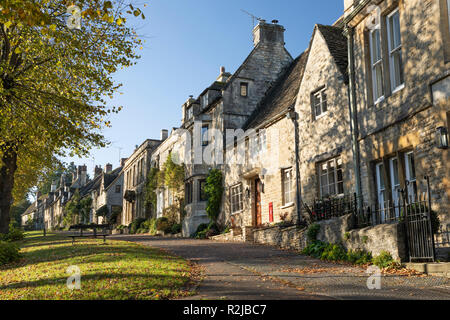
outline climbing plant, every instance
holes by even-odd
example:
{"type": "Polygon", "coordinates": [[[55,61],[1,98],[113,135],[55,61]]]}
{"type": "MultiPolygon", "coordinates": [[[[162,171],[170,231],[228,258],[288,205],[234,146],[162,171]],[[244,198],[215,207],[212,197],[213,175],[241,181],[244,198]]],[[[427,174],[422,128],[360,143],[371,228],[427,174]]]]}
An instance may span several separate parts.
{"type": "Polygon", "coordinates": [[[159,181],[160,171],[158,168],[151,168],[151,169],[147,177],[146,185],[145,186],[144,196],[146,207],[150,204],[154,207],[156,207],[156,191],[159,185],[159,181]]]}
{"type": "Polygon", "coordinates": [[[207,206],[206,210],[209,218],[214,222],[216,222],[220,213],[220,209],[222,201],[222,196],[224,191],[223,184],[223,176],[221,171],[217,169],[212,169],[209,174],[206,181],[205,191],[208,197],[207,206]]]}

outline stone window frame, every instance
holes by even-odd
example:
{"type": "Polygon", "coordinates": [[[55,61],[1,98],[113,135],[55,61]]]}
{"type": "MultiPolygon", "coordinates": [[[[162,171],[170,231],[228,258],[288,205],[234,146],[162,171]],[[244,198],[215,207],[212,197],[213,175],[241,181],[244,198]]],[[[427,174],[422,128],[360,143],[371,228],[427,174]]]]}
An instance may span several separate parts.
{"type": "Polygon", "coordinates": [[[244,98],[249,96],[249,83],[247,82],[240,82],[240,90],[239,92],[241,97],[245,97],[244,98]],[[242,90],[245,89],[245,91],[242,90]]]}
{"type": "Polygon", "coordinates": [[[341,197],[345,195],[344,180],[344,165],[342,155],[337,156],[317,163],[318,188],[319,196],[322,198],[331,196],[336,197],[341,197]],[[333,177],[334,181],[330,184],[330,178],[328,166],[332,161],[334,166],[333,173],[333,177]],[[322,182],[322,177],[326,176],[327,180],[326,186],[329,192],[326,195],[323,191],[325,187],[322,182]],[[325,175],[323,172],[323,164],[327,165],[327,171],[325,175]],[[330,186],[334,185],[334,194],[330,194],[330,186]],[[341,171],[341,178],[339,179],[338,171],[341,171]],[[340,193],[340,188],[342,189],[340,193]]]}
{"type": "Polygon", "coordinates": [[[229,190],[230,194],[230,205],[231,213],[234,214],[238,213],[243,211],[243,185],[244,184],[240,183],[233,186],[231,186],[229,190]]]}
{"type": "Polygon", "coordinates": [[[202,144],[201,142],[202,147],[207,147],[209,144],[209,125],[207,124],[203,124],[201,128],[201,138],[202,144]],[[206,134],[206,138],[205,136],[206,134]]]}
{"type": "Polygon", "coordinates": [[[313,121],[321,118],[327,115],[328,113],[328,98],[326,93],[327,89],[327,85],[323,85],[314,90],[310,95],[310,100],[312,113],[312,117],[313,121]],[[316,108],[319,104],[320,106],[320,113],[318,114],[317,115],[316,108]],[[317,99],[318,94],[320,100],[317,104],[317,99]],[[326,110],[324,112],[324,105],[326,110]]]}
{"type": "Polygon", "coordinates": [[[445,63],[450,63],[450,0],[441,0],[439,1],[440,11],[440,16],[441,16],[440,20],[440,25],[442,36],[444,56],[444,59],[445,63]]]}
{"type": "Polygon", "coordinates": [[[288,167],[290,168],[285,168],[281,169],[282,199],[282,205],[285,207],[294,204],[295,199],[294,190],[294,171],[292,167],[288,167]]]}

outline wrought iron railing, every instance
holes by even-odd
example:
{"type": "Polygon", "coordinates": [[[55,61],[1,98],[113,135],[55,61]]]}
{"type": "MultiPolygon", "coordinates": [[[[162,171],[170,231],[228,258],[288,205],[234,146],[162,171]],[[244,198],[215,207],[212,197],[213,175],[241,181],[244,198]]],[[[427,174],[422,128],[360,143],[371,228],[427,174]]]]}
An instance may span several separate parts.
{"type": "Polygon", "coordinates": [[[308,215],[309,222],[313,222],[327,220],[338,217],[353,213],[356,213],[357,205],[357,200],[356,195],[345,195],[345,196],[327,199],[315,200],[311,205],[303,204],[306,211],[308,215]]]}

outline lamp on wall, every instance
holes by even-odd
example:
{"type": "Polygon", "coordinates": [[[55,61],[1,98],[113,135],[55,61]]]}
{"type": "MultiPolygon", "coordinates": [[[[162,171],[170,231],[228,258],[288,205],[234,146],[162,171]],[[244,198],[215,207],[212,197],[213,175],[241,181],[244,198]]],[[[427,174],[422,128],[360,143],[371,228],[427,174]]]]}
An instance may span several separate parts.
{"type": "Polygon", "coordinates": [[[449,145],[448,132],[447,128],[442,126],[443,127],[438,127],[436,131],[436,140],[438,149],[440,149],[444,150],[449,148],[449,145]]]}

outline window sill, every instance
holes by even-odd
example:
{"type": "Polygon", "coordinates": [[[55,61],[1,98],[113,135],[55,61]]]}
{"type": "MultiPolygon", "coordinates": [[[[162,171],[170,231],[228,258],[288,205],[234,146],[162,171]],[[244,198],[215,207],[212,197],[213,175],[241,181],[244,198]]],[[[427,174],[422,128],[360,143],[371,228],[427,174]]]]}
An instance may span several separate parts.
{"type": "Polygon", "coordinates": [[[405,88],[405,84],[403,84],[399,86],[392,91],[392,95],[398,92],[399,92],[405,88]]]}
{"type": "Polygon", "coordinates": [[[379,104],[385,100],[385,96],[381,96],[383,97],[378,98],[374,103],[375,106],[379,104]]]}
{"type": "Polygon", "coordinates": [[[318,120],[325,117],[326,115],[327,117],[328,112],[329,111],[325,112],[319,115],[320,116],[315,116],[315,120],[318,120]]]}
{"type": "Polygon", "coordinates": [[[279,208],[281,209],[285,209],[290,208],[296,205],[294,204],[296,203],[291,202],[293,203],[289,203],[279,208]]]}

